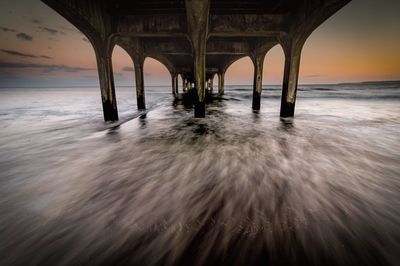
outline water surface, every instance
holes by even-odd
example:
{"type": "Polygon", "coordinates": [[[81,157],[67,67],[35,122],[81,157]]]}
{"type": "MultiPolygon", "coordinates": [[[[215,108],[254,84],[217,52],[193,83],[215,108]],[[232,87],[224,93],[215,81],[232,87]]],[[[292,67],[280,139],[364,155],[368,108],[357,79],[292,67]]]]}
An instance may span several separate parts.
{"type": "Polygon", "coordinates": [[[261,112],[257,115],[251,112],[251,86],[228,86],[225,97],[208,104],[206,119],[193,119],[193,110],[174,104],[169,88],[147,88],[146,93],[149,110],[145,113],[136,112],[134,89],[122,88],[117,91],[121,124],[106,124],[102,122],[101,102],[98,90],[89,88],[59,89],[0,89],[0,265],[78,265],[82,264],[165,265],[399,265],[400,235],[400,90],[398,84],[339,85],[305,86],[299,89],[295,120],[292,125],[279,122],[280,89],[273,87],[264,87],[261,112]]]}

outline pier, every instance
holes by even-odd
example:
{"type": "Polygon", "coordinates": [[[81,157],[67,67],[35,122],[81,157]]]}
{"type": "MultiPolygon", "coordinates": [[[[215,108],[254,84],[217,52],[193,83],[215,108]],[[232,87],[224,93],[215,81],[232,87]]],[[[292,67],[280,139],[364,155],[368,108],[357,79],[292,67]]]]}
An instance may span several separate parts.
{"type": "Polygon", "coordinates": [[[316,28],[351,0],[249,0],[245,1],[231,0],[140,0],[136,1],[122,0],[41,0],[70,22],[85,35],[92,45],[96,54],[104,116],[105,121],[118,121],[118,115],[111,56],[115,45],[122,47],[133,59],[136,83],[137,109],[146,109],[143,65],[146,57],[152,57],[165,65],[171,74],[173,96],[178,97],[178,75],[182,77],[183,90],[193,93],[194,117],[205,117],[205,100],[207,91],[212,91],[213,86],[212,81],[216,74],[218,78],[218,95],[224,95],[224,75],[230,65],[241,58],[249,56],[254,64],[253,99],[252,107],[255,112],[260,111],[262,87],[262,78],[264,57],[271,48],[278,44],[282,46],[285,56],[285,62],[280,115],[282,119],[291,119],[294,115],[300,62],[302,47],[307,39],[316,28]]]}

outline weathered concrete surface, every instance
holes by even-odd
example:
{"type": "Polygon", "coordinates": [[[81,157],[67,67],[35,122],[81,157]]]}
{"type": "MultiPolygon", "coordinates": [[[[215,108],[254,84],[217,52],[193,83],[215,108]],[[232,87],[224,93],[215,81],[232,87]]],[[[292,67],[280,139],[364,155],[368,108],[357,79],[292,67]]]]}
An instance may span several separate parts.
{"type": "Polygon", "coordinates": [[[195,85],[197,93],[195,99],[195,117],[205,117],[205,85],[206,63],[206,51],[208,28],[208,20],[209,16],[210,0],[186,0],[185,2],[188,26],[188,32],[192,46],[193,66],[193,70],[195,78],[195,85]]]}
{"type": "Polygon", "coordinates": [[[172,87],[172,93],[176,99],[178,96],[178,74],[176,73],[171,73],[172,87]]]}
{"type": "MultiPolygon", "coordinates": [[[[171,73],[182,76],[185,81],[184,91],[191,91],[191,82],[195,84],[195,117],[205,117],[205,107],[206,75],[218,75],[218,95],[224,95],[224,73],[231,64],[242,57],[249,56],[254,64],[253,109],[259,111],[262,88],[262,67],[265,54],[276,44],[281,44],[285,52],[285,67],[282,93],[281,118],[293,117],[296,97],[301,49],[308,36],[323,22],[351,0],[255,0],[240,1],[236,0],[140,0],[136,1],[122,0],[42,0],[76,26],[91,42],[96,52],[105,121],[118,119],[111,65],[111,53],[114,46],[119,45],[129,53],[134,61],[138,103],[138,109],[145,109],[145,96],[143,78],[143,62],[146,57],[151,57],[163,63],[171,73]]],[[[176,86],[177,82],[173,76],[173,94],[177,95],[176,86]]]]}
{"type": "Polygon", "coordinates": [[[225,72],[221,71],[220,71],[217,73],[218,77],[218,95],[221,96],[224,94],[224,84],[225,72]]]}
{"type": "Polygon", "coordinates": [[[107,44],[102,44],[105,45],[100,47],[99,43],[95,48],[98,69],[99,79],[103,109],[103,112],[105,121],[117,121],[118,119],[117,103],[116,99],[114,82],[112,65],[111,58],[111,51],[107,44]]]}

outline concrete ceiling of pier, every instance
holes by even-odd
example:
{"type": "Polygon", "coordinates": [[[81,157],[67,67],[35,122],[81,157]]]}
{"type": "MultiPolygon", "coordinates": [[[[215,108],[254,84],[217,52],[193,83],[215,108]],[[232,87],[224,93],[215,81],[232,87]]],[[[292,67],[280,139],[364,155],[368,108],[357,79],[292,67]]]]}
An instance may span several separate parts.
{"type": "MultiPolygon", "coordinates": [[[[134,45],[139,43],[143,46],[141,50],[148,56],[155,58],[159,57],[177,70],[190,69],[193,65],[192,54],[192,47],[188,33],[185,0],[146,0],[142,1],[120,0],[42,0],[54,8],[87,35],[100,36],[96,39],[112,38],[114,43],[119,45],[127,50],[135,51],[134,45]]],[[[261,42],[266,50],[277,44],[280,40],[292,35],[309,35],[315,28],[350,0],[248,0],[244,1],[232,0],[210,0],[209,23],[207,37],[207,69],[221,69],[233,60],[251,54],[261,42]]]]}

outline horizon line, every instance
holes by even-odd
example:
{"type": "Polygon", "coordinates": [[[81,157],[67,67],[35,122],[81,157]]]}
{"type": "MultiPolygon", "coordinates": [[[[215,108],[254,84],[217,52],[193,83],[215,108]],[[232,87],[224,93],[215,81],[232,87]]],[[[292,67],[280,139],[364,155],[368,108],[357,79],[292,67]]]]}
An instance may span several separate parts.
{"type": "MultiPolygon", "coordinates": [[[[341,85],[362,84],[385,83],[400,83],[400,80],[365,80],[367,81],[349,82],[327,83],[299,83],[298,86],[305,86],[326,85],[341,85]]],[[[1,89],[10,88],[8,89],[16,88],[20,89],[25,88],[97,88],[100,86],[96,85],[78,85],[74,86],[47,86],[49,87],[43,86],[0,86],[1,89]]],[[[251,86],[254,84],[232,84],[228,85],[225,85],[225,87],[232,86],[251,86]]],[[[126,88],[135,87],[137,86],[129,85],[125,85],[123,86],[115,86],[115,88],[126,88]]],[[[165,87],[172,86],[169,84],[167,85],[158,85],[144,86],[147,87],[165,87]]],[[[278,86],[283,84],[262,84],[262,86],[278,86]]]]}

